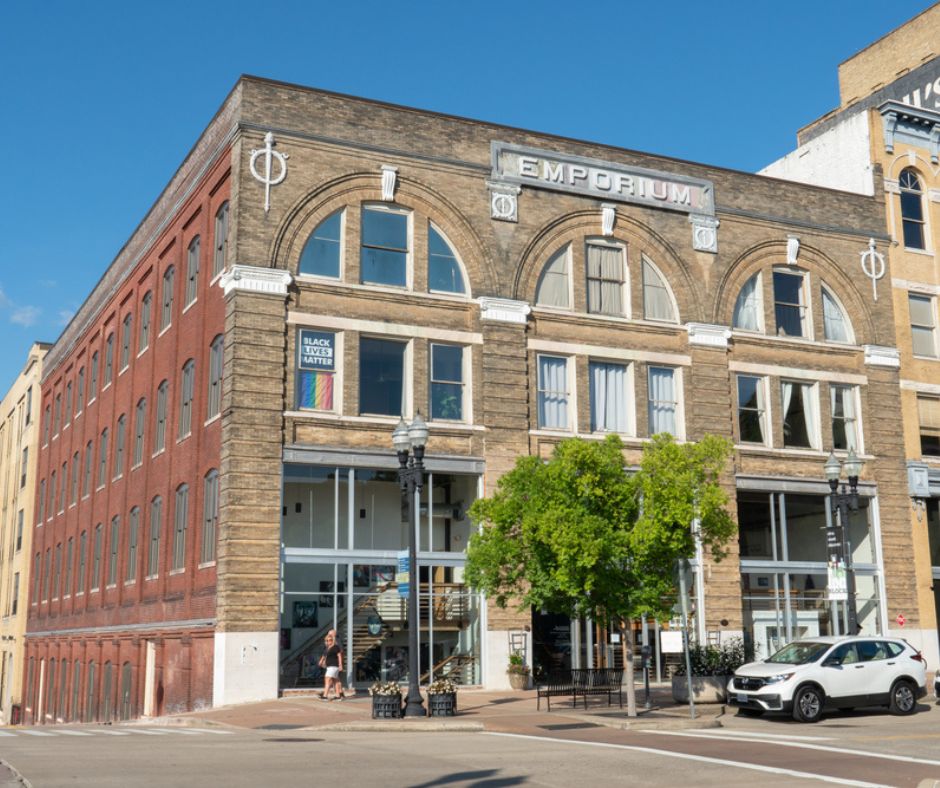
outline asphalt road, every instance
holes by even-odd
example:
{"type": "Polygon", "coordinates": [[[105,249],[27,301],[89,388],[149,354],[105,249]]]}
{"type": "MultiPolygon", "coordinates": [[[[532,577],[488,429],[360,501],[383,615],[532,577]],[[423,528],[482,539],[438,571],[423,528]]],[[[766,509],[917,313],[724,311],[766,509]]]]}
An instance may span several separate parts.
{"type": "MultiPolygon", "coordinates": [[[[584,724],[556,725],[542,715],[540,724],[508,720],[502,731],[483,733],[338,732],[285,729],[252,730],[127,726],[70,726],[35,729],[0,729],[0,758],[14,767],[36,788],[63,786],[104,788],[134,786],[224,786],[228,788],[293,785],[453,787],[544,786],[782,786],[819,784],[917,786],[940,780],[940,708],[922,704],[918,714],[903,719],[875,711],[835,715],[816,725],[799,725],[784,718],[725,717],[723,729],[647,732],[625,731],[584,724]]],[[[0,786],[7,787],[0,771],[0,786]]]]}

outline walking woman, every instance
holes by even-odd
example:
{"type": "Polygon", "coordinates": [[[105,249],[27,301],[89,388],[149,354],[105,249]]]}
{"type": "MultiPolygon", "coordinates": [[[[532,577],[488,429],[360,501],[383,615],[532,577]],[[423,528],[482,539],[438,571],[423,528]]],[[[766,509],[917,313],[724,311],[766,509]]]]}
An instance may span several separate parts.
{"type": "Polygon", "coordinates": [[[325,640],[325,651],[320,660],[320,666],[325,668],[325,676],[324,691],[318,696],[324,700],[331,700],[330,696],[332,688],[334,698],[342,701],[345,697],[342,686],[342,678],[344,654],[342,649],[337,640],[336,631],[331,629],[327,634],[325,640]]]}

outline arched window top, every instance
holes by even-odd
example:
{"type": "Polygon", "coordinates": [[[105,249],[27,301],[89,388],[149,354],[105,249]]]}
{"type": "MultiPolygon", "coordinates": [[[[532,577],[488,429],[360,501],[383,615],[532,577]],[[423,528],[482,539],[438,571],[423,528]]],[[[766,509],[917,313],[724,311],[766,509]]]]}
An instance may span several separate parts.
{"type": "Polygon", "coordinates": [[[750,331],[761,331],[763,320],[761,274],[757,273],[748,279],[739,293],[735,304],[732,322],[732,327],[750,331]]]}
{"type": "Polygon", "coordinates": [[[832,342],[851,343],[855,340],[851,324],[841,303],[829,288],[824,283],[821,287],[825,339],[832,342]]]}
{"type": "Polygon", "coordinates": [[[570,255],[570,245],[566,245],[555,253],[545,265],[539,279],[536,291],[536,305],[564,308],[571,308],[570,255]]]}
{"type": "Polygon", "coordinates": [[[665,321],[674,323],[678,322],[678,312],[674,296],[665,278],[656,266],[643,254],[642,261],[642,273],[644,316],[647,320],[665,321]]]}
{"type": "Polygon", "coordinates": [[[428,289],[432,291],[465,294],[467,290],[461,264],[450,242],[438,228],[429,222],[428,229],[428,289]]]}
{"type": "Polygon", "coordinates": [[[906,248],[921,250],[925,250],[925,223],[923,205],[923,187],[919,174],[912,168],[906,168],[900,174],[899,180],[901,213],[904,244],[906,248]]]}
{"type": "Polygon", "coordinates": [[[339,278],[342,244],[342,236],[344,211],[339,209],[320,222],[307,239],[301,254],[299,265],[299,273],[332,278],[339,278]]]}

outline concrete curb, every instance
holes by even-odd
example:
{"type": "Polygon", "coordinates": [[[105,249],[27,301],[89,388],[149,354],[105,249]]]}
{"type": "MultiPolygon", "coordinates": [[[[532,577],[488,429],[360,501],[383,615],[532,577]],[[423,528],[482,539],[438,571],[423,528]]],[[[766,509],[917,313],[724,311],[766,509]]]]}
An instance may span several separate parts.
{"type": "Polygon", "coordinates": [[[482,722],[459,721],[445,721],[435,722],[424,720],[401,720],[371,721],[327,724],[329,725],[308,727],[303,729],[311,731],[364,732],[480,732],[485,730],[485,726],[482,722]]]}

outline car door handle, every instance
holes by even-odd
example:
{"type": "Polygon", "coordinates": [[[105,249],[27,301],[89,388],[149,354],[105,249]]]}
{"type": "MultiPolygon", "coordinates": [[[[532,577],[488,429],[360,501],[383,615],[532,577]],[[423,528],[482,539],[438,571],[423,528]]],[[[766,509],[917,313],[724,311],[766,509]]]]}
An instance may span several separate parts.
{"type": "Polygon", "coordinates": [[[855,668],[858,669],[862,669],[866,666],[862,665],[855,665],[855,668]]]}
{"type": "Polygon", "coordinates": [[[894,665],[897,663],[894,661],[890,661],[886,663],[889,665],[894,665]]]}

